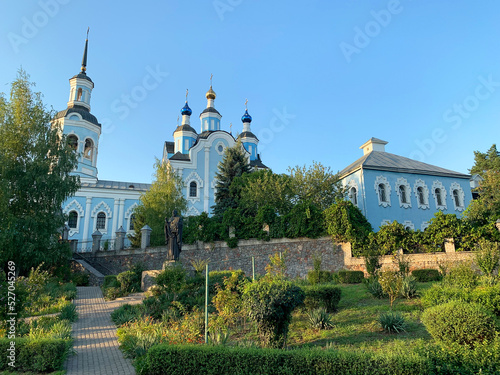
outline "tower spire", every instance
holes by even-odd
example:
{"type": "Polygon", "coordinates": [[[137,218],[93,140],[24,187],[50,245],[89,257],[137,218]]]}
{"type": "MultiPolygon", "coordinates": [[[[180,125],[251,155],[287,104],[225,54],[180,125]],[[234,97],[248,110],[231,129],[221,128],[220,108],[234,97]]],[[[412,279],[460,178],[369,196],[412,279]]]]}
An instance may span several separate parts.
{"type": "Polygon", "coordinates": [[[86,70],[87,62],[87,57],[88,43],[88,39],[89,27],[88,27],[86,40],[85,42],[84,55],[83,53],[82,63],[81,72],[85,74],[86,70]]]}

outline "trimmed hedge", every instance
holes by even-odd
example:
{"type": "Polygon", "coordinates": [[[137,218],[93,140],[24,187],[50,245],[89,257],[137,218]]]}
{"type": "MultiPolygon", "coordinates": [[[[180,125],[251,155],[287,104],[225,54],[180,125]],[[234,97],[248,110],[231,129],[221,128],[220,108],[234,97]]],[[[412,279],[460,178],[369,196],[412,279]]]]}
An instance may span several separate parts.
{"type": "Polygon", "coordinates": [[[305,298],[304,305],[309,309],[314,309],[320,307],[325,307],[327,310],[327,312],[335,312],[341,298],[341,289],[333,285],[317,285],[313,286],[309,286],[301,287],[305,293],[305,298]]]}
{"type": "Polygon", "coordinates": [[[486,340],[490,341],[494,339],[496,331],[495,317],[481,305],[459,301],[453,301],[448,303],[432,307],[424,311],[421,319],[426,328],[435,340],[447,344],[456,343],[460,345],[464,345],[473,346],[486,340]]]}
{"type": "Polygon", "coordinates": [[[0,357],[0,371],[14,370],[21,372],[26,372],[30,371],[38,373],[41,372],[51,372],[61,370],[68,355],[71,344],[71,340],[55,339],[37,339],[19,338],[12,340],[5,338],[0,338],[0,350],[2,354],[0,357]],[[15,341],[15,369],[9,366],[9,357],[10,341],[15,341]]]}
{"type": "Polygon", "coordinates": [[[461,374],[470,375],[479,373],[488,374],[497,374],[500,370],[500,340],[496,340],[490,345],[465,350],[459,347],[446,351],[434,344],[421,344],[411,351],[405,346],[387,353],[371,354],[363,351],[321,350],[302,349],[286,350],[193,345],[175,346],[162,344],[152,347],[145,356],[135,362],[138,375],[201,375],[228,375],[279,375],[283,374],[324,375],[331,374],[354,375],[364,374],[381,375],[461,374]]]}
{"type": "Polygon", "coordinates": [[[426,282],[439,281],[443,278],[442,277],[439,271],[435,269],[417,269],[412,271],[412,274],[415,278],[417,282],[426,282]]]}
{"type": "Polygon", "coordinates": [[[362,283],[364,279],[364,273],[361,271],[341,270],[336,274],[338,274],[338,278],[340,283],[347,284],[355,284],[362,283]]]}

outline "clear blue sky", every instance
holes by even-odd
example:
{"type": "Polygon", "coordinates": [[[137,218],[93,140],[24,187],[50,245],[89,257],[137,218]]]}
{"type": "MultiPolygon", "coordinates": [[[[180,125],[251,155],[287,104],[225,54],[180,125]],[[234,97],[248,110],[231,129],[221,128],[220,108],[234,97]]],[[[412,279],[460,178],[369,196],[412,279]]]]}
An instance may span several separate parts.
{"type": "Polygon", "coordinates": [[[128,1],[24,0],[4,2],[0,5],[0,90],[7,93],[19,67],[26,70],[44,96],[45,103],[57,110],[65,109],[69,93],[69,78],[79,72],[86,31],[90,26],[87,73],[95,83],[92,99],[92,112],[103,125],[98,158],[99,178],[104,179],[137,182],[151,182],[155,157],[161,158],[164,141],[171,139],[188,87],[193,127],[200,129],[198,115],[206,105],[205,93],[209,87],[210,73],[214,74],[213,87],[217,95],[215,105],[222,115],[222,129],[241,132],[245,98],[249,100],[248,109],[253,118],[252,130],[260,139],[262,160],[276,172],[286,172],[287,167],[320,161],[337,172],[362,155],[358,147],[372,136],[388,141],[386,151],[465,173],[473,165],[473,150],[485,151],[499,139],[500,109],[500,1],[427,1],[265,1],[235,0],[181,1],[128,1]],[[148,91],[141,87],[150,70],[161,72],[156,81],[149,81],[148,91]],[[123,98],[131,95],[139,100],[125,105],[123,98]]]}

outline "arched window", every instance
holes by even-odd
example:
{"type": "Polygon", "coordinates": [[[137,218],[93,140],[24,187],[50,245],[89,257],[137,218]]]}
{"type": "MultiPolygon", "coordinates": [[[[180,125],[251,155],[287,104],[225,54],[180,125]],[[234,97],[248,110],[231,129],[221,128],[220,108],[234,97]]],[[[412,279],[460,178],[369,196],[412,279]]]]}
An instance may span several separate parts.
{"type": "Polygon", "coordinates": [[[400,194],[401,203],[409,203],[408,200],[408,198],[405,186],[403,185],[399,185],[399,196],[400,194]]]}
{"type": "Polygon", "coordinates": [[[386,189],[385,184],[380,183],[378,186],[378,188],[379,198],[381,202],[387,202],[387,200],[386,189]]]}
{"type": "Polygon", "coordinates": [[[437,188],[436,187],[435,192],[437,206],[443,206],[443,203],[441,189],[437,188]]]}
{"type": "Polygon", "coordinates": [[[77,228],[78,217],[78,213],[74,210],[70,212],[68,216],[68,226],[73,229],[77,228]]]}
{"type": "Polygon", "coordinates": [[[106,227],[106,214],[103,212],[99,212],[97,216],[96,227],[96,229],[105,229],[106,227]]]}
{"type": "Polygon", "coordinates": [[[421,186],[417,188],[417,193],[419,204],[419,205],[423,205],[422,206],[426,204],[425,201],[424,190],[421,186]]]}
{"type": "Polygon", "coordinates": [[[134,224],[135,218],[135,214],[133,214],[130,216],[129,223],[129,230],[134,230],[134,224]]]}
{"type": "Polygon", "coordinates": [[[83,92],[82,88],[79,88],[77,94],[77,101],[81,101],[82,100],[82,96],[83,92]]]}
{"type": "Polygon", "coordinates": [[[191,181],[189,187],[189,197],[197,197],[197,183],[195,181],[191,181]]]}
{"type": "Polygon", "coordinates": [[[455,204],[456,207],[460,207],[463,205],[461,205],[459,193],[457,189],[454,189],[453,192],[453,197],[455,204]]]}
{"type": "Polygon", "coordinates": [[[357,191],[355,187],[351,187],[349,194],[350,199],[353,205],[357,206],[358,202],[357,201],[357,191]]]}
{"type": "Polygon", "coordinates": [[[78,146],[78,139],[76,135],[69,135],[67,138],[67,143],[72,149],[77,150],[78,146]]]}
{"type": "Polygon", "coordinates": [[[88,137],[85,141],[84,153],[84,157],[88,159],[92,160],[93,150],[93,141],[89,138],[88,137]]]}

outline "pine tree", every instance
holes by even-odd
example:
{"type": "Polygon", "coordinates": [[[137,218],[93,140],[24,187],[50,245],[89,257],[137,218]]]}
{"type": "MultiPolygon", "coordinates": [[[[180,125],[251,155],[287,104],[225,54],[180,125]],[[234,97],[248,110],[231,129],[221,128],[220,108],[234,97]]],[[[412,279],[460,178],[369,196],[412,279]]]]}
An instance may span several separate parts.
{"type": "Polygon", "coordinates": [[[135,218],[134,223],[134,234],[129,237],[133,246],[140,247],[141,239],[141,230],[144,225],[148,225],[152,229],[151,238],[151,245],[164,245],[165,241],[164,232],[165,218],[172,216],[173,210],[177,210],[179,214],[186,210],[187,204],[182,191],[184,185],[181,177],[177,175],[169,163],[163,163],[157,159],[155,163],[155,180],[148,191],[141,195],[139,204],[134,211],[135,218]]]}
{"type": "Polygon", "coordinates": [[[225,151],[223,159],[218,166],[218,171],[216,174],[216,185],[215,204],[213,207],[214,216],[221,217],[228,208],[237,208],[238,204],[241,187],[231,186],[234,179],[241,176],[245,173],[249,173],[251,170],[248,159],[240,140],[238,140],[233,147],[227,148],[225,151]]]}
{"type": "Polygon", "coordinates": [[[24,70],[20,70],[16,79],[12,84],[9,102],[0,95],[0,262],[3,267],[7,261],[14,261],[18,271],[22,274],[43,262],[47,266],[59,266],[67,263],[71,255],[68,245],[58,242],[65,219],[61,211],[61,206],[65,199],[74,194],[79,189],[79,178],[70,174],[77,164],[77,154],[66,144],[66,138],[60,135],[59,130],[50,125],[53,114],[45,109],[41,93],[32,93],[29,77],[24,70]]]}

